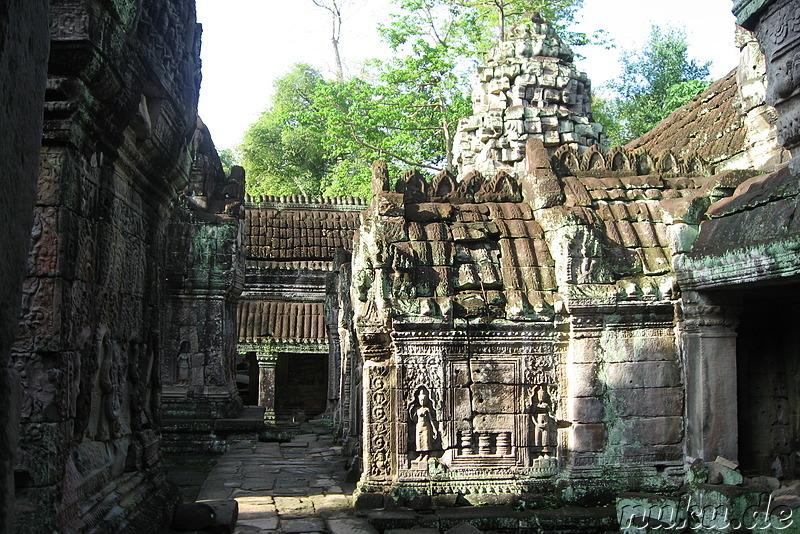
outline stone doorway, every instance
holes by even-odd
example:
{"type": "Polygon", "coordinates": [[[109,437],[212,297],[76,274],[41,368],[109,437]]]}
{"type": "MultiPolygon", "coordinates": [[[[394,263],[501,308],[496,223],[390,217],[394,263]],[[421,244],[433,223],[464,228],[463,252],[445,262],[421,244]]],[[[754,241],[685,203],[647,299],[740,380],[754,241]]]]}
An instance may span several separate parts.
{"type": "Polygon", "coordinates": [[[236,362],[236,382],[238,391],[244,405],[249,406],[257,406],[259,394],[259,370],[256,351],[249,351],[244,353],[238,352],[236,362]]]}
{"type": "Polygon", "coordinates": [[[318,417],[326,411],[328,392],[328,353],[296,352],[298,353],[279,353],[277,358],[275,392],[275,405],[276,417],[278,421],[295,421],[300,422],[318,417]]]}
{"type": "Polygon", "coordinates": [[[793,479],[800,478],[800,371],[800,315],[797,308],[800,285],[758,289],[744,298],[737,331],[738,446],[740,463],[743,474],[753,476],[762,475],[793,479]]]}

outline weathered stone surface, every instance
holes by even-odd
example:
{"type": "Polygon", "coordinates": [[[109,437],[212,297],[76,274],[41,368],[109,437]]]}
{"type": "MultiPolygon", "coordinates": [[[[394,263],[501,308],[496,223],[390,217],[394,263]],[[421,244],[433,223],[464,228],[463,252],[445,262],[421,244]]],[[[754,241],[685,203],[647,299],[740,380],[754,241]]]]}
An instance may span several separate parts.
{"type": "MultiPolygon", "coordinates": [[[[17,78],[12,83],[29,93],[14,106],[22,114],[30,99],[41,98],[44,83],[33,74],[50,65],[46,105],[27,111],[30,127],[16,130],[29,137],[44,118],[43,141],[29,138],[14,160],[39,150],[39,195],[36,201],[22,308],[12,354],[23,388],[20,433],[22,438],[16,462],[17,502],[16,531],[147,531],[168,524],[175,498],[161,470],[159,369],[165,337],[162,315],[168,218],[175,193],[190,181],[188,134],[195,123],[198,90],[199,36],[193,4],[181,2],[112,4],[51,3],[49,17],[38,1],[21,6],[5,3],[0,13],[14,9],[13,31],[0,33],[25,45],[34,56],[23,62],[38,90],[17,78]],[[50,56],[37,34],[49,20],[50,56]]],[[[3,43],[3,63],[17,52],[3,43]]],[[[16,201],[23,210],[24,195],[16,201]]]]}
{"type": "Polygon", "coordinates": [[[19,373],[14,369],[8,369],[10,362],[10,348],[16,334],[26,267],[25,260],[28,255],[35,197],[42,128],[42,112],[46,79],[49,42],[48,33],[48,2],[43,0],[29,1],[12,0],[0,7],[0,83],[0,137],[4,140],[0,147],[0,185],[4,192],[0,201],[0,210],[3,214],[5,229],[2,242],[3,253],[0,258],[0,299],[4,303],[0,312],[0,403],[4,408],[0,417],[0,531],[13,532],[15,503],[14,478],[14,459],[19,433],[19,416],[22,405],[22,397],[19,373]],[[25,66],[24,73],[18,69],[21,65],[25,66]]]}
{"type": "MultiPolygon", "coordinates": [[[[567,145],[583,148],[604,143],[601,124],[589,123],[591,108],[591,94],[590,83],[585,74],[577,72],[572,62],[573,54],[547,22],[533,15],[511,31],[508,40],[491,50],[487,57],[487,67],[481,67],[473,89],[473,116],[460,120],[454,143],[459,170],[462,175],[474,170],[491,175],[502,169],[520,172],[542,170],[549,166],[542,165],[559,145],[567,145]],[[543,160],[526,148],[526,141],[537,140],[547,157],[543,160]],[[575,133],[578,126],[583,126],[581,134],[575,133]]],[[[549,198],[544,189],[537,192],[541,203],[558,202],[558,192],[546,191],[554,197],[549,198]]]]}

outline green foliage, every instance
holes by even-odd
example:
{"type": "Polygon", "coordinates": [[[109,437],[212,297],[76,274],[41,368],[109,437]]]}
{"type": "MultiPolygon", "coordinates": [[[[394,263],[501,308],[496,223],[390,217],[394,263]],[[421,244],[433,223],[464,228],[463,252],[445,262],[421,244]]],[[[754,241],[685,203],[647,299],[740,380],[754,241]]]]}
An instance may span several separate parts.
{"type": "Polygon", "coordinates": [[[218,152],[219,157],[222,164],[223,170],[226,175],[230,175],[232,166],[239,164],[239,161],[233,149],[227,148],[218,152]]]}
{"type": "Polygon", "coordinates": [[[647,133],[677,108],[687,103],[708,87],[709,62],[701,64],[688,58],[688,47],[685,34],[682,30],[672,29],[664,30],[653,24],[648,42],[641,52],[624,54],[621,60],[623,71],[621,78],[609,85],[616,91],[617,97],[610,99],[594,99],[594,118],[605,125],[614,145],[622,145],[647,133]]]}
{"type": "Polygon", "coordinates": [[[434,171],[444,168],[454,169],[453,142],[459,118],[472,114],[469,81],[480,53],[493,45],[500,31],[493,33],[490,27],[519,21],[523,11],[538,10],[565,24],[571,21],[584,0],[392,0],[396,8],[391,23],[378,29],[394,53],[390,60],[368,62],[363,78],[326,80],[309,65],[296,65],[287,75],[276,81],[272,104],[249,129],[240,148],[248,179],[247,189],[250,194],[354,195],[367,197],[370,193],[371,165],[375,159],[385,159],[396,176],[402,167],[413,166],[434,171]]]}
{"type": "Polygon", "coordinates": [[[524,14],[531,12],[538,12],[555,26],[564,40],[571,46],[579,46],[591,43],[602,44],[607,43],[603,31],[599,31],[590,38],[585,33],[570,31],[569,26],[575,21],[576,15],[583,6],[584,0],[449,0],[449,3],[458,5],[463,9],[473,10],[477,18],[490,30],[482,32],[482,44],[481,48],[485,49],[506,37],[510,28],[521,22],[524,14]]]}
{"type": "Polygon", "coordinates": [[[322,191],[322,182],[331,164],[330,156],[325,152],[323,143],[325,134],[324,125],[314,116],[310,109],[316,92],[324,82],[320,74],[308,65],[298,64],[285,76],[275,81],[275,92],[272,104],[246,132],[241,146],[242,162],[248,175],[247,186],[248,193],[255,195],[264,194],[283,195],[295,193],[318,196],[322,191]]]}

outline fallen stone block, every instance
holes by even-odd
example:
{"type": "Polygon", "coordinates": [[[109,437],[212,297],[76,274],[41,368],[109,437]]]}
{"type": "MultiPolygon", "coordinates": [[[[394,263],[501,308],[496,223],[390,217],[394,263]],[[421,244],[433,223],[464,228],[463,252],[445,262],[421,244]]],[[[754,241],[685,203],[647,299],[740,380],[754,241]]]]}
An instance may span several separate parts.
{"type": "Polygon", "coordinates": [[[723,464],[716,461],[707,463],[708,469],[708,484],[742,485],[743,477],[741,473],[723,464]]]}
{"type": "Polygon", "coordinates": [[[235,499],[225,500],[203,501],[199,504],[204,504],[212,508],[215,517],[213,525],[204,530],[214,534],[232,534],[236,526],[238,518],[238,503],[235,499]]]}

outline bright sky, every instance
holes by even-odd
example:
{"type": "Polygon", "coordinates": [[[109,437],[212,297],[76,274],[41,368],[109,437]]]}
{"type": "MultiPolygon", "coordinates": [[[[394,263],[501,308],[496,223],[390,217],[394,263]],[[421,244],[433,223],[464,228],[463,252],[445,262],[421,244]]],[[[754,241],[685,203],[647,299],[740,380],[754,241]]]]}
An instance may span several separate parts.
{"type": "MultiPolygon", "coordinates": [[[[330,15],[307,0],[196,0],[198,21],[203,24],[203,42],[202,46],[203,78],[200,95],[200,115],[208,126],[218,149],[231,148],[238,144],[247,128],[268,105],[275,79],[282,76],[297,62],[307,62],[327,74],[332,72],[333,60],[330,43],[330,15]]],[[[738,51],[734,45],[735,20],[731,13],[732,0],[584,0],[584,7],[579,16],[581,31],[604,28],[617,44],[617,49],[588,46],[579,50],[586,58],[578,62],[578,68],[588,73],[595,91],[608,81],[619,75],[619,58],[622,53],[642,47],[649,35],[651,23],[686,29],[690,56],[701,61],[712,61],[711,74],[716,79],[725,75],[738,64],[738,51]]],[[[388,53],[375,31],[376,22],[384,20],[389,0],[351,0],[349,14],[344,22],[340,47],[346,70],[356,72],[361,61],[388,53]]]]}

